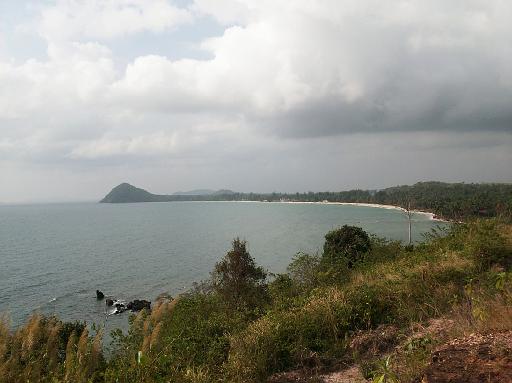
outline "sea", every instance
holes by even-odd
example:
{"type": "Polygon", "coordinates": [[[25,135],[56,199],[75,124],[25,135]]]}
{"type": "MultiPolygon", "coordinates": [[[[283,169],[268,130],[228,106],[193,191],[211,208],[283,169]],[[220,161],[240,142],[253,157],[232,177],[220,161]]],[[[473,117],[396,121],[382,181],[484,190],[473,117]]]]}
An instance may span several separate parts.
{"type": "MultiPolygon", "coordinates": [[[[175,296],[192,289],[193,283],[208,279],[214,266],[230,248],[232,241],[236,236],[247,241],[249,251],[255,261],[272,273],[282,273],[297,252],[320,253],[326,232],[346,224],[360,226],[369,233],[395,240],[407,241],[408,232],[407,218],[402,211],[372,207],[331,204],[260,202],[167,202],[162,203],[105,204],[95,203],[44,204],[0,206],[0,315],[7,315],[13,328],[19,326],[34,312],[57,316],[68,321],[78,320],[106,327],[107,331],[116,328],[126,328],[128,313],[108,316],[104,302],[96,299],[96,289],[101,290],[106,296],[127,301],[134,299],[145,299],[153,301],[163,292],[175,296]]],[[[413,241],[421,241],[432,229],[446,224],[434,221],[426,214],[414,214],[412,227],[413,241]]]]}

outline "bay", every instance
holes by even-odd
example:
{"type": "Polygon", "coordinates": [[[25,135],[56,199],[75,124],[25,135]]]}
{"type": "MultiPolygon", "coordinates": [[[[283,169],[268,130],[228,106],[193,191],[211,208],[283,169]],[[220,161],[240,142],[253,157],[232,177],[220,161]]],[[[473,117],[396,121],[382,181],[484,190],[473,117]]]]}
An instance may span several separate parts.
{"type": "MultiPolygon", "coordinates": [[[[273,273],[283,272],[296,252],[321,252],[324,236],[328,231],[345,224],[360,226],[370,233],[392,239],[405,241],[407,237],[407,220],[402,211],[370,207],[330,204],[239,202],[171,202],[166,203],[109,204],[88,203],[0,206],[0,313],[7,313],[13,326],[19,325],[34,311],[56,315],[65,320],[81,320],[106,326],[107,330],[126,326],[126,314],[106,317],[104,302],[95,300],[95,292],[98,288],[108,295],[127,300],[138,298],[153,300],[161,293],[168,293],[174,296],[190,288],[193,283],[207,278],[214,265],[229,249],[233,238],[239,237],[248,241],[248,249],[257,262],[273,273]]],[[[414,214],[413,237],[415,241],[422,240],[422,234],[443,223],[432,221],[424,214],[414,214]]]]}

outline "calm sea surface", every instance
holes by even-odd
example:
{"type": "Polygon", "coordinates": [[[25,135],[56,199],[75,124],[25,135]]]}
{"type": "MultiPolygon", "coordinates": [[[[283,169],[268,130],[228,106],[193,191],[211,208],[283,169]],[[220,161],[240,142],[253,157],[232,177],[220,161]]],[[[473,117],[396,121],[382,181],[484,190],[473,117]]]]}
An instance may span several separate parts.
{"type": "MultiPolygon", "coordinates": [[[[138,298],[153,300],[161,293],[166,292],[175,295],[189,288],[193,282],[207,278],[214,265],[230,247],[230,241],[237,236],[247,240],[250,252],[257,262],[273,272],[283,272],[294,254],[299,251],[314,252],[320,249],[326,232],[343,224],[357,225],[372,233],[394,239],[407,240],[407,220],[400,211],[357,206],[244,202],[171,202],[169,203],[103,204],[92,203],[9,206],[0,206],[0,313],[8,313],[13,326],[20,324],[35,310],[45,313],[56,313],[64,320],[84,320],[106,325],[108,330],[116,326],[124,327],[127,315],[111,316],[105,319],[103,302],[96,302],[95,290],[100,289],[107,295],[128,300],[138,298]]],[[[438,224],[421,215],[415,215],[413,227],[414,240],[420,240],[423,234],[438,224]]]]}

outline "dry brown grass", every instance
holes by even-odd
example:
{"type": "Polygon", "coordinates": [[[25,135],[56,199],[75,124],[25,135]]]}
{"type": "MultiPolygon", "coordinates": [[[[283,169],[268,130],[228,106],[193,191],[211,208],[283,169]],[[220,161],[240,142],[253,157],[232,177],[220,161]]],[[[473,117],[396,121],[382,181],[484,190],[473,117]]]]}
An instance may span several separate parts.
{"type": "Polygon", "coordinates": [[[169,320],[178,301],[178,298],[171,301],[165,300],[159,300],[149,315],[142,312],[138,314],[137,320],[141,321],[142,334],[143,338],[141,348],[142,352],[147,358],[151,358],[158,354],[161,350],[162,343],[161,334],[166,323],[169,323],[169,320]]]}
{"type": "Polygon", "coordinates": [[[9,330],[8,322],[5,317],[0,319],[0,382],[5,383],[32,382],[86,382],[91,378],[103,360],[102,352],[101,331],[91,340],[86,329],[79,338],[73,333],[69,338],[67,345],[63,344],[62,322],[53,317],[45,317],[39,314],[33,314],[25,325],[13,331],[9,330]]]}
{"type": "Polygon", "coordinates": [[[451,331],[452,337],[458,337],[468,335],[476,332],[485,334],[490,333],[507,331],[512,330],[512,296],[510,293],[495,295],[494,297],[481,298],[478,300],[467,301],[460,305],[454,307],[453,314],[453,318],[457,324],[451,331]]]}
{"type": "Polygon", "coordinates": [[[510,246],[512,246],[512,225],[510,224],[502,224],[498,226],[501,233],[507,240],[510,246]]]}

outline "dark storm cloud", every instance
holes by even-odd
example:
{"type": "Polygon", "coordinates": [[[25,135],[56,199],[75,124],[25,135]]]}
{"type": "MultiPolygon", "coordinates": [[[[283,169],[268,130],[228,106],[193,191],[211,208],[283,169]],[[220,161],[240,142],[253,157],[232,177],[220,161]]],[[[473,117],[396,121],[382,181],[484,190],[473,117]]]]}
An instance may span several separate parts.
{"type": "Polygon", "coordinates": [[[366,93],[352,103],[334,96],[296,105],[291,109],[263,120],[261,125],[271,127],[279,135],[287,137],[310,137],[329,136],[341,134],[407,131],[500,132],[512,132],[512,85],[506,82],[499,70],[497,62],[493,63],[480,57],[481,53],[475,51],[473,55],[461,56],[456,69],[453,59],[448,63],[443,62],[442,57],[429,58],[436,63],[430,67],[424,64],[412,65],[409,60],[395,60],[396,71],[394,75],[390,75],[378,86],[368,85],[366,93]]]}

